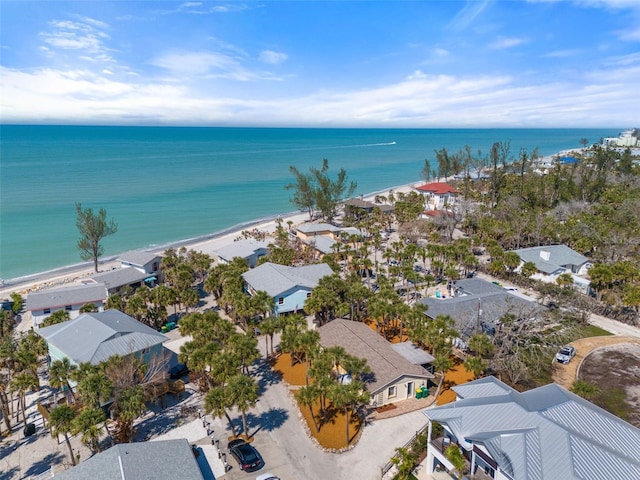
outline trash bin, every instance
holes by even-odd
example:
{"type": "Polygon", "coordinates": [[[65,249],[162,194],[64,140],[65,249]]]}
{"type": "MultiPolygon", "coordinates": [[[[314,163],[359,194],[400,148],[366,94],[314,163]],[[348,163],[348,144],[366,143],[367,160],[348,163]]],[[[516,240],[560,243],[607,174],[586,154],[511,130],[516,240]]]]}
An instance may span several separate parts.
{"type": "Polygon", "coordinates": [[[36,427],[34,423],[28,423],[25,427],[23,431],[24,436],[27,437],[28,437],[34,434],[36,430],[36,427]]]}
{"type": "Polygon", "coordinates": [[[418,399],[424,398],[423,388],[421,387],[420,387],[416,389],[416,391],[415,398],[418,399]]]}

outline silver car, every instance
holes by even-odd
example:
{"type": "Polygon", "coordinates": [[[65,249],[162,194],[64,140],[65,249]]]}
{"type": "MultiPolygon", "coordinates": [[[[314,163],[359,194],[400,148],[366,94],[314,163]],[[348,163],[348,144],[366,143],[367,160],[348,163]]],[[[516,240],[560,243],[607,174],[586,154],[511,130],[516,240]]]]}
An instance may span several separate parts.
{"type": "Polygon", "coordinates": [[[555,360],[560,363],[564,364],[568,364],[575,355],[577,350],[572,346],[568,345],[561,348],[555,356],[555,360]]]}

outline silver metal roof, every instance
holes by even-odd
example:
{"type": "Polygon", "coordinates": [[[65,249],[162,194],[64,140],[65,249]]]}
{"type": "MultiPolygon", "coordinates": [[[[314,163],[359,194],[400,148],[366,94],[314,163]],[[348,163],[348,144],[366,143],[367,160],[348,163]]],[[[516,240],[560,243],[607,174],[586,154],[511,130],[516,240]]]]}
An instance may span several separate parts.
{"type": "Polygon", "coordinates": [[[515,479],[614,479],[640,478],[640,461],[638,454],[640,443],[640,430],[574,394],[555,384],[548,385],[522,393],[510,388],[492,377],[487,378],[453,388],[460,395],[471,394],[461,400],[425,411],[426,416],[443,424],[465,448],[471,448],[472,442],[482,444],[502,469],[515,479]],[[484,397],[478,396],[483,389],[492,395],[484,397]],[[489,388],[489,383],[494,383],[496,388],[489,388]]]}
{"type": "Polygon", "coordinates": [[[138,266],[144,266],[148,264],[157,259],[162,259],[161,255],[156,253],[142,250],[136,250],[132,251],[126,252],[119,256],[117,260],[122,263],[125,263],[138,266]]]}
{"type": "Polygon", "coordinates": [[[391,348],[412,364],[417,365],[421,365],[428,364],[434,361],[436,359],[431,355],[415,345],[410,341],[406,341],[401,343],[391,344],[391,348]]]}
{"type": "Polygon", "coordinates": [[[587,263],[589,259],[565,245],[548,245],[514,250],[520,257],[523,262],[532,262],[536,264],[536,268],[540,271],[549,274],[554,272],[560,269],[567,268],[574,265],[579,267],[587,263]],[[543,258],[544,252],[548,253],[548,259],[543,258]]]}
{"type": "Polygon", "coordinates": [[[264,291],[271,296],[274,297],[290,291],[296,288],[305,288],[310,290],[316,287],[320,279],[325,276],[334,274],[329,266],[323,263],[303,266],[299,267],[289,267],[268,262],[242,274],[246,282],[256,291],[264,291]]]}
{"type": "Polygon", "coordinates": [[[133,284],[142,281],[150,276],[150,274],[143,272],[134,268],[129,268],[125,267],[99,273],[91,276],[90,278],[96,282],[106,285],[107,289],[111,289],[133,284]]]}
{"type": "Polygon", "coordinates": [[[203,475],[192,452],[190,445],[186,439],[118,444],[85,460],[76,466],[60,473],[56,473],[55,478],[62,480],[135,480],[203,480],[203,475]]]}
{"type": "Polygon", "coordinates": [[[137,351],[157,345],[166,341],[167,337],[146,325],[115,309],[102,312],[86,313],[66,322],[42,328],[37,331],[48,343],[54,346],[75,363],[89,362],[95,365],[115,355],[125,356],[137,351]]]}
{"type": "Polygon", "coordinates": [[[305,223],[295,228],[299,231],[306,234],[309,234],[328,231],[331,232],[337,232],[341,230],[340,227],[327,223],[305,223]]]}
{"type": "Polygon", "coordinates": [[[47,308],[55,308],[64,307],[70,305],[82,305],[86,303],[104,302],[107,297],[107,292],[104,284],[97,284],[93,285],[80,285],[63,287],[32,292],[27,295],[26,308],[29,311],[39,310],[47,308]]]}
{"type": "Polygon", "coordinates": [[[224,260],[229,261],[236,257],[246,259],[257,253],[261,252],[266,253],[269,243],[264,241],[259,241],[251,238],[249,239],[242,239],[231,243],[215,250],[216,255],[224,260]]]}

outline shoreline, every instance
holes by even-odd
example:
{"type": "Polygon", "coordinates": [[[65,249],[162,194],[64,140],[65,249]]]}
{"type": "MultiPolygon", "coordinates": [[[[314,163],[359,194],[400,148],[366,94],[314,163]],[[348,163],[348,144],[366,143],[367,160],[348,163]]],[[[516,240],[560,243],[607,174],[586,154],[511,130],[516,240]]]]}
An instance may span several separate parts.
{"type": "MultiPolygon", "coordinates": [[[[244,222],[213,232],[160,245],[151,245],[141,248],[126,251],[143,251],[161,254],[168,249],[173,248],[177,249],[183,247],[203,252],[213,256],[215,250],[232,242],[243,230],[254,229],[270,233],[275,231],[278,219],[282,219],[285,224],[290,220],[295,225],[299,225],[308,221],[308,212],[290,211],[244,222]]],[[[9,279],[2,280],[0,286],[0,299],[7,297],[14,292],[24,294],[42,289],[61,287],[68,284],[72,284],[77,280],[94,274],[92,261],[88,261],[59,267],[48,270],[9,279]]],[[[413,182],[382,189],[362,195],[363,199],[371,201],[378,195],[392,191],[396,192],[405,190],[409,191],[416,184],[423,181],[418,180],[413,182]]],[[[99,272],[107,271],[120,266],[116,259],[125,252],[119,252],[99,259],[99,272]]]]}

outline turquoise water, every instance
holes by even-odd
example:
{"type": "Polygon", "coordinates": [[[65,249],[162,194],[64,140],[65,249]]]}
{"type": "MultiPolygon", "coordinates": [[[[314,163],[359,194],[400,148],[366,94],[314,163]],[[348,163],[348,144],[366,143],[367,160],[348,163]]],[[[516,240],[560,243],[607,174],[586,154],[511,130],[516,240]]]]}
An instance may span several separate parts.
{"type": "Polygon", "coordinates": [[[541,154],[550,155],[564,149],[580,147],[581,137],[595,143],[602,137],[619,135],[618,129],[441,129],[276,129],[254,128],[31,126],[0,126],[0,278],[9,279],[81,262],[76,246],[75,201],[96,209],[103,208],[118,224],[118,233],[104,239],[105,255],[201,236],[253,220],[294,211],[284,186],[292,180],[288,167],[295,164],[302,172],[328,158],[331,172],[344,167],[350,179],[358,182],[357,195],[419,180],[425,158],[435,159],[434,149],[445,148],[453,152],[467,145],[487,153],[493,142],[511,140],[511,153],[516,156],[521,148],[531,149],[538,147],[541,154]]]}

